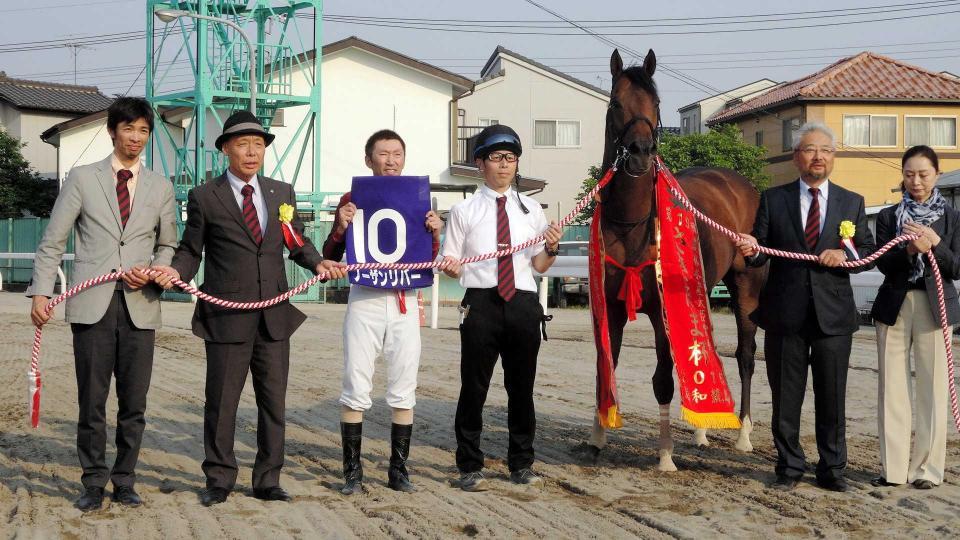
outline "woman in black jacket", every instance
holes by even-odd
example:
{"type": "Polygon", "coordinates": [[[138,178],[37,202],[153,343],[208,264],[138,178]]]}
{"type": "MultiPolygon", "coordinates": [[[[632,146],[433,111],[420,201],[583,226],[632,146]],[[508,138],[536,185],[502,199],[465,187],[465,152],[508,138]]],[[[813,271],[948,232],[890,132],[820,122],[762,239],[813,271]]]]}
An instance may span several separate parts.
{"type": "Polygon", "coordinates": [[[879,364],[878,418],[882,475],[871,482],[876,486],[891,486],[910,482],[918,489],[929,489],[941,483],[944,475],[948,406],[946,353],[941,331],[936,281],[931,272],[926,253],[933,250],[943,279],[948,322],[952,325],[960,323],[960,307],[953,281],[960,278],[960,213],[949,205],[935,186],[940,174],[937,154],[927,146],[913,146],[903,155],[903,200],[898,204],[884,209],[878,214],[876,226],[877,245],[881,246],[902,234],[919,234],[919,239],[899,245],[877,260],[877,266],[885,276],[872,309],[872,316],[876,323],[879,364]],[[912,455],[910,451],[911,425],[911,349],[916,373],[916,434],[912,455]]]}

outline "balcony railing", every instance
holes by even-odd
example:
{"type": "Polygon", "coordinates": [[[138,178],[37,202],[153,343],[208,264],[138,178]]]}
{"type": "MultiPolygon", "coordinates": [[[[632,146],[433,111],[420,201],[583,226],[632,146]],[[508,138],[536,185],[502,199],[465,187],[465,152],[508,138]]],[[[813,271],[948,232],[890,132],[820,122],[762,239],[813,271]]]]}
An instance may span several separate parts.
{"type": "Polygon", "coordinates": [[[457,130],[457,149],[456,153],[453,157],[453,163],[461,165],[474,166],[473,153],[475,148],[476,136],[483,130],[485,126],[458,126],[457,130]]]}

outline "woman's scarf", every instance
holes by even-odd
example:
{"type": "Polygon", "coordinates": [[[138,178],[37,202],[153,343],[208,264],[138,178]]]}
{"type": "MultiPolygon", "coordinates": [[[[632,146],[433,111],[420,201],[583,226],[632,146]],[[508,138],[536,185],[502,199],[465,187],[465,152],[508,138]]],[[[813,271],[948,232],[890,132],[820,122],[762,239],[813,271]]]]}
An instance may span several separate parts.
{"type": "MultiPolygon", "coordinates": [[[[905,191],[902,199],[895,212],[897,220],[897,236],[903,234],[903,227],[905,223],[911,221],[924,226],[928,226],[942,217],[947,201],[935,187],[930,197],[923,203],[913,200],[909,193],[905,191]]],[[[925,266],[924,257],[916,256],[914,260],[914,266],[908,279],[912,282],[918,282],[924,275],[925,266]]]]}

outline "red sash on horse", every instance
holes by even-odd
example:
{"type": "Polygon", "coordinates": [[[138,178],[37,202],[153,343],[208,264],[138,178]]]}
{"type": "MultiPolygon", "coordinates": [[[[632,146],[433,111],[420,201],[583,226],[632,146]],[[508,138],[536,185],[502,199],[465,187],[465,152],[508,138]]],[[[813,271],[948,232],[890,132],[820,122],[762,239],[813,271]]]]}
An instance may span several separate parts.
{"type": "MultiPolygon", "coordinates": [[[[663,317],[680,386],[682,417],[697,428],[740,428],[740,422],[734,411],[734,403],[712,339],[712,328],[695,217],[670,196],[670,187],[680,188],[675,178],[657,157],[658,172],[656,182],[658,259],[655,265],[663,317]]],[[[597,357],[597,404],[600,423],[607,428],[617,428],[622,426],[616,387],[604,292],[604,264],[607,259],[600,234],[601,208],[599,203],[595,209],[591,230],[589,258],[590,297],[597,357]]],[[[638,308],[642,288],[639,271],[647,262],[636,269],[623,269],[632,279],[626,279],[619,296],[632,311],[638,308]]],[[[605,184],[613,174],[609,173],[600,182],[605,184]]],[[[628,313],[630,320],[635,319],[635,313],[628,313]]]]}

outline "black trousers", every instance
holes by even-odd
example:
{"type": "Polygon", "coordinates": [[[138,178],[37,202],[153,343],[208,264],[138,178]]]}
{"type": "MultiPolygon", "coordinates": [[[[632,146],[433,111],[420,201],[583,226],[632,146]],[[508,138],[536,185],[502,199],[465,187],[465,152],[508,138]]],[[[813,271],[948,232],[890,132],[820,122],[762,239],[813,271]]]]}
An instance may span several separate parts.
{"type": "Polygon", "coordinates": [[[231,490],[235,485],[238,469],[234,448],[237,410],[248,371],[252,373],[258,413],[257,438],[257,451],[253,472],[253,488],[258,489],[278,486],[280,471],[284,462],[285,414],[285,398],[289,368],[289,340],[272,341],[261,317],[257,332],[250,340],[240,343],[218,343],[206,341],[207,368],[205,389],[204,430],[205,459],[202,468],[207,478],[207,487],[219,487],[231,490]]]}
{"type": "Polygon", "coordinates": [[[542,308],[535,293],[520,291],[506,304],[498,294],[496,288],[488,289],[468,289],[461,305],[470,309],[460,327],[461,341],[461,389],[455,419],[457,446],[456,458],[458,469],[463,473],[482,470],[484,463],[484,455],[479,446],[483,425],[482,412],[498,355],[503,360],[504,384],[508,397],[508,429],[509,433],[508,466],[511,471],[530,467],[534,460],[533,444],[536,424],[533,392],[541,334],[542,308]]]}
{"type": "Polygon", "coordinates": [[[802,330],[795,334],[766,333],[764,346],[768,378],[771,387],[773,403],[772,431],[778,454],[776,474],[799,479],[805,472],[805,456],[799,440],[801,410],[806,390],[808,367],[811,369],[815,403],[815,429],[819,460],[816,469],[817,479],[828,480],[842,477],[847,461],[845,430],[845,397],[848,367],[853,335],[825,335],[820,328],[812,304],[802,330]]]}
{"type": "Polygon", "coordinates": [[[71,324],[72,328],[78,396],[77,448],[82,471],[81,481],[84,487],[105,487],[109,479],[116,486],[133,486],[136,479],[135,474],[145,423],[145,412],[152,371],[155,337],[155,331],[136,328],[131,321],[122,291],[117,289],[101,321],[93,324],[71,324]],[[117,453],[113,469],[109,471],[105,462],[106,440],[106,402],[109,394],[112,376],[116,377],[118,408],[115,442],[117,453]]]}

